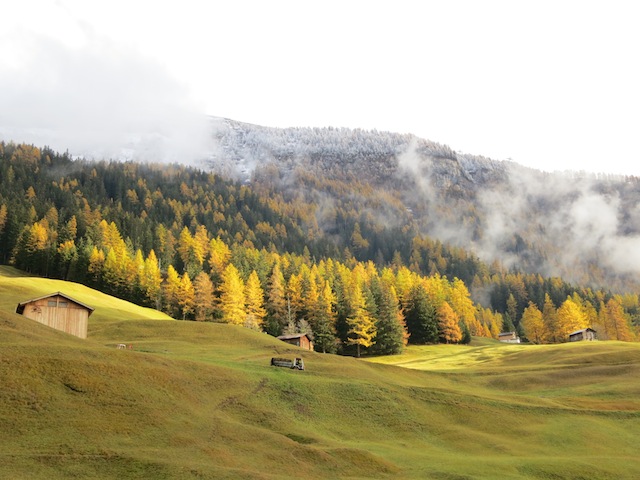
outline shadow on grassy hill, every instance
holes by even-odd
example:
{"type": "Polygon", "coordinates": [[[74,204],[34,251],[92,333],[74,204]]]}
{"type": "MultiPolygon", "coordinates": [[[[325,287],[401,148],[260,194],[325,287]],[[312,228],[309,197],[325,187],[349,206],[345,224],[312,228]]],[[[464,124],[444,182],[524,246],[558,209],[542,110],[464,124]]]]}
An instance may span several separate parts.
{"type": "MultiPolygon", "coordinates": [[[[91,319],[89,340],[80,340],[32,322],[4,308],[15,303],[15,293],[0,279],[0,478],[290,479],[295,478],[539,479],[640,478],[636,452],[640,437],[640,410],[634,398],[626,398],[638,385],[638,346],[619,347],[615,344],[585,348],[549,347],[547,358],[534,348],[504,349],[502,345],[414,348],[406,352],[419,370],[303,351],[264,334],[229,325],[144,319],[121,307],[121,317],[91,319]],[[304,356],[306,368],[303,372],[269,366],[271,356],[304,356]],[[597,365],[620,368],[616,375],[591,377],[597,365]],[[560,376],[545,384],[550,372],[570,372],[574,375],[560,376]],[[522,389],[516,379],[533,384],[539,387],[522,389]],[[116,350],[117,343],[132,344],[132,350],[116,350]],[[437,368],[428,369],[433,358],[437,368]]],[[[404,356],[386,358],[389,364],[404,356]]]]}

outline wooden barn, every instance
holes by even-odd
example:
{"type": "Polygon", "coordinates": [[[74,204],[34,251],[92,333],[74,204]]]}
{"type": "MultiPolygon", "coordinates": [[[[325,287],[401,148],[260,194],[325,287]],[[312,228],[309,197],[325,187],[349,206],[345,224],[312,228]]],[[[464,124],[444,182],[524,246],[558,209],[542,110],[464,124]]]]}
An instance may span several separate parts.
{"type": "Polygon", "coordinates": [[[578,330],[569,334],[569,342],[582,341],[592,341],[596,340],[596,331],[591,328],[587,328],[578,330]]]}
{"type": "Polygon", "coordinates": [[[61,292],[57,292],[48,295],[32,299],[19,303],[15,313],[21,314],[28,318],[50,327],[78,337],[83,339],[87,339],[88,319],[94,309],[89,306],[71,298],[61,292]]]}
{"type": "Polygon", "coordinates": [[[293,345],[309,350],[313,350],[313,344],[311,340],[307,334],[301,333],[302,334],[283,335],[276,337],[280,340],[293,345]]]}
{"type": "Polygon", "coordinates": [[[521,341],[519,337],[516,332],[502,332],[504,333],[499,333],[498,339],[500,342],[509,343],[521,343],[521,341]]]}

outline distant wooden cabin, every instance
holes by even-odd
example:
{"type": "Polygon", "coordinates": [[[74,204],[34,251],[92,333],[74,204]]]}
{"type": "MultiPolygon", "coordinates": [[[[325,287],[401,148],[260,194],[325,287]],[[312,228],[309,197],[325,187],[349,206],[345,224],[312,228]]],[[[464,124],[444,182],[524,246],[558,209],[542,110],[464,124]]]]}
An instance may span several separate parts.
{"type": "Polygon", "coordinates": [[[569,342],[584,341],[592,341],[596,340],[596,331],[591,328],[587,328],[578,330],[569,334],[569,342]]]}
{"type": "Polygon", "coordinates": [[[515,331],[511,332],[507,332],[499,333],[499,338],[498,336],[499,341],[506,343],[521,343],[520,339],[515,331]]]}
{"type": "Polygon", "coordinates": [[[293,345],[309,350],[313,350],[313,344],[311,340],[307,334],[301,333],[302,334],[283,335],[276,337],[280,340],[293,345]]]}
{"type": "Polygon", "coordinates": [[[78,337],[83,339],[87,339],[88,323],[88,319],[94,309],[60,292],[56,292],[48,295],[36,298],[19,303],[15,313],[21,314],[28,318],[50,327],[78,337]]]}

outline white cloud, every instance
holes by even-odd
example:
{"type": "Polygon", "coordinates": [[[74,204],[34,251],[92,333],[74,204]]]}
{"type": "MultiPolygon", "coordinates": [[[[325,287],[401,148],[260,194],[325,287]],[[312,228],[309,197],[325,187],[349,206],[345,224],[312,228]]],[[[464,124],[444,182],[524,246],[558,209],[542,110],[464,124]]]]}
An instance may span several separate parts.
{"type": "Polygon", "coordinates": [[[63,16],[75,28],[75,33],[66,40],[48,35],[19,29],[13,33],[21,49],[20,61],[6,64],[0,68],[0,132],[4,139],[46,144],[62,151],[69,149],[70,153],[100,157],[119,157],[134,150],[140,159],[163,161],[171,160],[191,161],[203,156],[211,148],[205,143],[210,134],[204,113],[191,101],[188,89],[172,77],[161,65],[98,34],[87,26],[72,22],[63,16]]]}
{"type": "MultiPolygon", "coordinates": [[[[394,0],[301,2],[292,0],[215,2],[185,0],[179,3],[144,0],[112,0],[108,2],[88,2],[81,0],[21,0],[4,9],[0,49],[4,65],[25,66],[22,52],[30,48],[30,41],[12,40],[14,32],[36,32],[69,48],[87,47],[87,30],[114,45],[113,53],[166,70],[188,88],[187,98],[198,97],[198,109],[209,114],[270,126],[343,126],[413,133],[466,152],[513,161],[548,171],[571,169],[640,175],[640,161],[634,141],[640,128],[640,64],[635,60],[640,39],[634,3],[622,0],[584,2],[579,0],[522,2],[499,0],[414,1],[394,0]]],[[[31,76],[44,73],[32,62],[31,76]]]]}

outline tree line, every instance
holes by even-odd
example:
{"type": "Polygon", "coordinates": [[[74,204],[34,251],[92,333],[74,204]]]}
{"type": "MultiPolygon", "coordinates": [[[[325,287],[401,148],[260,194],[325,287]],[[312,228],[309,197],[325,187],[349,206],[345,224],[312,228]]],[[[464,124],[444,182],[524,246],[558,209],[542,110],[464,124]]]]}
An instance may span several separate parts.
{"type": "Polygon", "coordinates": [[[82,282],[123,298],[164,310],[174,317],[189,320],[230,322],[262,330],[274,335],[303,331],[313,336],[317,349],[328,352],[385,354],[399,352],[406,343],[465,342],[473,335],[496,337],[501,330],[516,330],[534,342],[566,341],[566,329],[589,324],[600,329],[601,338],[634,339],[638,295],[621,295],[575,288],[559,280],[502,271],[499,265],[487,266],[460,248],[452,248],[410,230],[387,230],[356,213],[357,205],[336,206],[334,231],[326,236],[309,213],[320,207],[311,199],[301,202],[260,186],[243,185],[206,172],[175,165],[152,166],[129,163],[72,161],[68,156],[26,145],[0,144],[0,231],[2,260],[32,273],[82,282]],[[536,308],[543,314],[547,299],[557,313],[543,316],[544,334],[530,327],[536,308]],[[371,243],[387,246],[372,256],[371,243]],[[569,299],[580,308],[563,307],[569,299]],[[394,236],[394,241],[384,242],[384,236],[394,236]]]}

